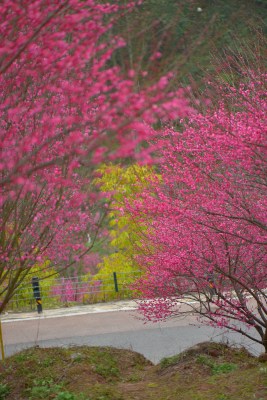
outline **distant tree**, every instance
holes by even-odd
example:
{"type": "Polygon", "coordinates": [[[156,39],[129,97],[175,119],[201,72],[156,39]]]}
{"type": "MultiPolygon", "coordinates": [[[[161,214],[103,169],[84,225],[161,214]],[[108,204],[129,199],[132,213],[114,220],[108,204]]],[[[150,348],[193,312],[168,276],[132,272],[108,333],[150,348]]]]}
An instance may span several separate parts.
{"type": "Polygon", "coordinates": [[[108,212],[107,217],[109,221],[109,226],[110,248],[111,254],[103,257],[103,261],[98,264],[99,271],[98,275],[109,274],[116,272],[125,273],[125,282],[130,282],[135,278],[130,274],[141,270],[136,260],[136,254],[141,243],[141,239],[144,233],[144,226],[137,224],[131,214],[127,212],[127,204],[132,204],[142,191],[149,186],[150,182],[160,179],[154,172],[152,167],[142,166],[134,164],[127,167],[123,167],[119,165],[105,165],[98,169],[99,178],[97,179],[97,183],[101,191],[108,201],[108,212]]]}
{"type": "MultiPolygon", "coordinates": [[[[219,0],[199,3],[199,0],[143,0],[140,6],[135,8],[132,13],[126,13],[116,20],[110,34],[118,33],[126,39],[127,44],[113,53],[111,61],[114,65],[119,65],[126,70],[130,68],[148,72],[147,76],[142,77],[142,74],[136,74],[136,84],[141,85],[156,80],[162,75],[175,70],[174,79],[168,84],[173,87],[182,82],[191,82],[192,78],[198,82],[197,88],[203,84],[203,79],[208,72],[216,75],[213,59],[215,53],[222,56],[223,51],[230,48],[233,52],[240,49],[243,40],[246,44],[250,41],[256,42],[256,29],[264,30],[266,26],[265,16],[266,12],[266,6],[265,1],[249,0],[241,2],[237,0],[219,0]]],[[[246,51],[242,54],[246,57],[246,51]]]]}

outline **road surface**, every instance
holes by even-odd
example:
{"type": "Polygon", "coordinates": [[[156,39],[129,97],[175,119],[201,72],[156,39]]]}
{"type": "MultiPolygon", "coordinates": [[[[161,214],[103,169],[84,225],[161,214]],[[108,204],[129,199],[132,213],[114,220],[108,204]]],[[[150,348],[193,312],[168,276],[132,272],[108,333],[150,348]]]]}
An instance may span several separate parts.
{"type": "Polygon", "coordinates": [[[30,318],[9,319],[3,320],[2,326],[6,357],[25,348],[38,345],[44,347],[79,345],[102,346],[111,346],[129,349],[139,352],[155,364],[161,359],[179,353],[185,349],[199,342],[212,340],[229,342],[231,344],[243,345],[256,354],[262,353],[261,347],[236,334],[222,330],[200,325],[192,315],[182,319],[170,320],[164,323],[152,323],[144,324],[136,310],[130,308],[122,310],[97,311],[86,313],[71,313],[60,316],[54,314],[30,318]]]}

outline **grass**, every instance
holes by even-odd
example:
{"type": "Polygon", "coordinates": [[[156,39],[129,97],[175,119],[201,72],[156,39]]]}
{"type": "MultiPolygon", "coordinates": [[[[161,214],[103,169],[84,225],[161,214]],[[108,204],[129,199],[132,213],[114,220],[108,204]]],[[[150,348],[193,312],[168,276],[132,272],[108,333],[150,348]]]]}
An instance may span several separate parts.
{"type": "Polygon", "coordinates": [[[106,347],[87,347],[55,348],[43,349],[39,347],[28,349],[8,358],[0,364],[0,400],[35,400],[39,399],[58,400],[147,400],[151,399],[162,400],[262,400],[267,398],[267,364],[261,363],[243,349],[235,349],[222,344],[208,343],[202,343],[176,356],[163,359],[158,365],[154,365],[140,354],[127,350],[122,350],[106,347]]]}
{"type": "Polygon", "coordinates": [[[0,383],[0,400],[4,399],[9,395],[10,391],[10,389],[7,384],[4,384],[0,383]]]}

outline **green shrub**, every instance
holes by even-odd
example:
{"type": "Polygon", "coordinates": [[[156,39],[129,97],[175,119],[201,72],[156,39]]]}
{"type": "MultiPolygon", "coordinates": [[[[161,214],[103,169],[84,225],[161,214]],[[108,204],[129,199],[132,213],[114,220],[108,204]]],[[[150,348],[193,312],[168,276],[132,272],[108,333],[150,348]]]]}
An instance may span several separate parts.
{"type": "Polygon", "coordinates": [[[7,384],[4,384],[0,383],[0,400],[4,400],[10,392],[10,389],[7,384]]]}

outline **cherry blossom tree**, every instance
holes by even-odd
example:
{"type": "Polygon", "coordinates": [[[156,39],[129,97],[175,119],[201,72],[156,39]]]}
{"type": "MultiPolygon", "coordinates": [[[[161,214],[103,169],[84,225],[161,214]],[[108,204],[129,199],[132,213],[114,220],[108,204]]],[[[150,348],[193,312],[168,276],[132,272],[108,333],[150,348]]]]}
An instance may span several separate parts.
{"type": "Polygon", "coordinates": [[[136,286],[143,296],[140,307],[146,319],[155,320],[192,313],[198,314],[201,320],[213,326],[223,327],[236,331],[267,348],[267,186],[266,75],[261,73],[247,70],[244,74],[243,82],[236,87],[227,86],[221,87],[221,96],[216,107],[203,114],[197,114],[186,123],[183,130],[178,132],[173,129],[167,129],[161,139],[162,155],[161,171],[163,183],[144,193],[141,200],[137,201],[132,213],[144,223],[148,220],[148,235],[143,240],[143,254],[138,261],[145,267],[145,275],[136,286]]]}
{"type": "Polygon", "coordinates": [[[134,156],[139,161],[150,161],[150,150],[139,145],[145,140],[154,136],[156,131],[149,126],[159,119],[173,118],[186,115],[189,108],[181,90],[174,93],[166,92],[169,77],[163,77],[151,87],[137,91],[134,84],[134,71],[130,70],[124,76],[117,67],[109,67],[108,63],[113,52],[125,42],[119,37],[107,38],[106,34],[115,18],[135,6],[134,1],[124,5],[99,2],[92,0],[41,1],[21,2],[14,0],[4,0],[0,6],[1,19],[0,28],[0,85],[1,89],[0,108],[0,203],[1,207],[0,222],[1,226],[0,281],[1,312],[33,265],[49,258],[51,266],[64,267],[71,264],[88,250],[84,236],[98,233],[99,221],[95,221],[92,214],[92,208],[96,200],[90,189],[92,184],[91,171],[102,160],[134,156]]]}

